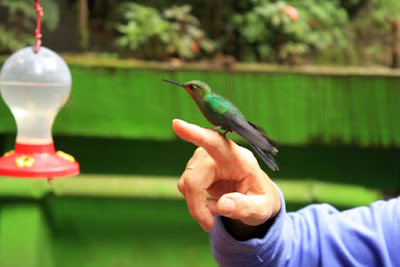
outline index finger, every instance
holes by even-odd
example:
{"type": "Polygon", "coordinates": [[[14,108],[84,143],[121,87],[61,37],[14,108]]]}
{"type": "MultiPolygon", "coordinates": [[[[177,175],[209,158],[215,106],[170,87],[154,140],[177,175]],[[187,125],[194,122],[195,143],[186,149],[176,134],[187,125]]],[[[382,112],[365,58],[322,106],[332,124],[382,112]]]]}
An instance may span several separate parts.
{"type": "Polygon", "coordinates": [[[196,125],[188,123],[182,120],[174,119],[172,125],[175,132],[179,137],[196,145],[196,146],[203,147],[214,160],[219,163],[227,163],[231,159],[232,155],[237,149],[236,144],[227,138],[223,137],[222,135],[217,132],[210,129],[206,129],[196,125]]]}

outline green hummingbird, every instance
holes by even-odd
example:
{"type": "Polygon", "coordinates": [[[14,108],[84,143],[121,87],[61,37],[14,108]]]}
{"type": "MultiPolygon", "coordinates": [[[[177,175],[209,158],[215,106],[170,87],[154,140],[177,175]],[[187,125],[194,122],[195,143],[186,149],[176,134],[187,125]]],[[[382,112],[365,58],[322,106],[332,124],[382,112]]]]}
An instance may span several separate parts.
{"type": "Polygon", "coordinates": [[[255,151],[270,168],[275,171],[279,170],[274,158],[270,155],[276,155],[278,151],[276,147],[276,143],[268,137],[261,127],[255,125],[247,120],[236,106],[224,97],[213,92],[208,84],[199,80],[195,80],[183,83],[165,79],[161,80],[172,83],[182,87],[189,93],[198,106],[200,110],[207,120],[215,126],[217,130],[221,129],[225,130],[224,136],[229,132],[234,132],[238,134],[243,138],[249,142],[249,143],[255,151]]]}

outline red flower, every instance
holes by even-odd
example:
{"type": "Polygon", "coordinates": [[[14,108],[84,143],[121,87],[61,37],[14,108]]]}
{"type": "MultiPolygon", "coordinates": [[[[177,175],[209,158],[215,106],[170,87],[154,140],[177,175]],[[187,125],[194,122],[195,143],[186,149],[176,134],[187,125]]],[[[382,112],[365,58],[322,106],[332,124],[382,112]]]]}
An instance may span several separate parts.
{"type": "Polygon", "coordinates": [[[292,6],[288,5],[286,5],[284,9],[285,13],[293,20],[298,20],[299,16],[299,14],[297,10],[297,9],[292,6]]]}
{"type": "Polygon", "coordinates": [[[192,47],[192,51],[196,53],[198,53],[200,51],[200,47],[198,43],[197,42],[193,42],[192,47]]]}

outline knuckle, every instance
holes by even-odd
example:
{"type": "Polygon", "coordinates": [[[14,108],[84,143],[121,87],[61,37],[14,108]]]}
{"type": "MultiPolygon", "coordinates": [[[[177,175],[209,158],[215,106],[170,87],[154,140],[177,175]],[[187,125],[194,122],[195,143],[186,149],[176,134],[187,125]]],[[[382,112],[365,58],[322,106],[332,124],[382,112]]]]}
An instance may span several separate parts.
{"type": "Polygon", "coordinates": [[[184,190],[184,180],[182,179],[180,179],[177,184],[177,187],[179,191],[183,194],[184,190]]]}
{"type": "Polygon", "coordinates": [[[190,175],[183,175],[178,183],[178,188],[179,190],[183,189],[186,192],[190,194],[195,190],[197,186],[197,182],[194,176],[190,175]]]}
{"type": "Polygon", "coordinates": [[[259,168],[254,167],[250,166],[246,166],[246,168],[244,170],[244,174],[245,176],[250,178],[255,179],[258,181],[258,177],[261,177],[260,174],[261,169],[259,168]]]}
{"type": "Polygon", "coordinates": [[[203,215],[204,213],[202,209],[196,208],[191,208],[193,209],[189,209],[189,212],[192,217],[196,220],[198,221],[202,221],[203,215]]]}
{"type": "Polygon", "coordinates": [[[249,149],[239,146],[238,147],[237,160],[244,161],[249,163],[253,162],[253,164],[256,160],[255,156],[254,155],[249,149]]]}
{"type": "Polygon", "coordinates": [[[178,186],[180,184],[185,185],[185,182],[188,178],[188,176],[186,172],[184,172],[181,176],[178,182],[178,186]]]}
{"type": "Polygon", "coordinates": [[[192,176],[187,176],[187,178],[185,180],[184,185],[185,189],[188,193],[197,192],[199,185],[198,179],[192,176]]]}
{"type": "Polygon", "coordinates": [[[240,154],[236,157],[234,161],[234,165],[239,169],[241,170],[242,174],[246,176],[253,177],[258,176],[261,169],[259,164],[256,158],[252,152],[244,148],[243,149],[240,154]]]}
{"type": "Polygon", "coordinates": [[[243,197],[243,198],[238,199],[237,203],[238,205],[238,210],[237,208],[238,214],[239,216],[244,219],[249,220],[257,218],[260,216],[264,216],[263,215],[265,209],[261,207],[260,207],[259,203],[253,201],[251,198],[247,197],[243,197]]]}
{"type": "Polygon", "coordinates": [[[200,215],[200,214],[197,210],[193,209],[189,209],[189,212],[192,217],[197,220],[199,219],[200,215]]]}
{"type": "Polygon", "coordinates": [[[253,216],[253,218],[257,220],[261,220],[267,217],[268,214],[267,209],[260,209],[262,210],[258,210],[253,216]]]}
{"type": "Polygon", "coordinates": [[[241,147],[241,152],[248,163],[252,163],[253,164],[257,162],[257,160],[253,153],[249,150],[246,148],[241,147]]]}
{"type": "Polygon", "coordinates": [[[265,206],[261,200],[262,199],[258,199],[260,200],[252,201],[249,203],[247,203],[247,206],[243,215],[243,218],[249,221],[257,222],[265,220],[268,216],[269,215],[269,211],[268,207],[265,206]]]}
{"type": "Polygon", "coordinates": [[[213,158],[212,158],[209,156],[208,156],[204,158],[204,167],[207,168],[214,168],[216,167],[216,163],[213,158]]]}
{"type": "Polygon", "coordinates": [[[251,220],[258,219],[261,217],[263,217],[262,214],[264,212],[251,208],[247,209],[246,209],[242,215],[243,215],[242,217],[247,220],[251,220]]]}
{"type": "Polygon", "coordinates": [[[200,147],[197,149],[196,150],[192,160],[190,162],[192,165],[199,166],[202,168],[204,168],[213,167],[215,163],[214,159],[210,156],[204,148],[200,147]]]}
{"type": "Polygon", "coordinates": [[[241,211],[241,217],[245,218],[246,219],[250,218],[254,215],[254,211],[250,210],[252,209],[246,208],[242,208],[241,211]]]}
{"type": "Polygon", "coordinates": [[[205,152],[205,149],[203,147],[199,147],[195,150],[194,155],[195,156],[199,156],[205,152]]]}

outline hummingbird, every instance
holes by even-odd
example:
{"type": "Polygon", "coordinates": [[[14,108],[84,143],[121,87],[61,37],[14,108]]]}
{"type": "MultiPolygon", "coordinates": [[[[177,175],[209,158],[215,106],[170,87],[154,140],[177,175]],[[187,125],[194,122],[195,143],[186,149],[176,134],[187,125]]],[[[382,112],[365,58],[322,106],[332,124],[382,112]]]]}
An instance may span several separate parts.
{"type": "Polygon", "coordinates": [[[213,92],[209,85],[203,81],[195,80],[183,83],[165,79],[161,80],[183,87],[191,96],[206,119],[215,126],[214,130],[225,130],[224,137],[227,133],[232,132],[236,133],[246,140],[254,150],[267,165],[271,169],[274,171],[278,171],[279,169],[272,155],[276,155],[278,151],[275,142],[267,136],[266,132],[260,127],[248,121],[236,106],[226,98],[213,92]]]}

